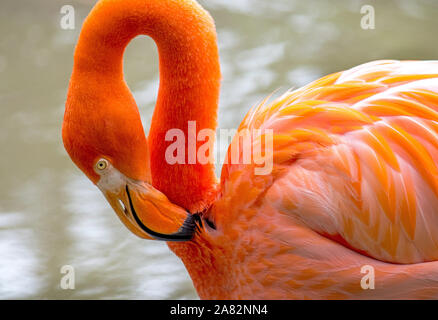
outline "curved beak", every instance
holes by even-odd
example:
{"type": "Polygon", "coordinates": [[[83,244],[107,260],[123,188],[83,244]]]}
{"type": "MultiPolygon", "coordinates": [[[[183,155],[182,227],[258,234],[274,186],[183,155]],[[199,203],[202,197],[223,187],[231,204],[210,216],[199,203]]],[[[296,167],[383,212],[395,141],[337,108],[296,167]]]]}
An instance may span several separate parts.
{"type": "Polygon", "coordinates": [[[114,188],[107,188],[98,185],[108,201],[120,219],[130,231],[142,238],[169,241],[188,241],[192,239],[197,228],[197,222],[199,217],[188,212],[184,209],[170,202],[166,196],[146,182],[135,181],[125,178],[125,184],[114,190],[114,188]]]}

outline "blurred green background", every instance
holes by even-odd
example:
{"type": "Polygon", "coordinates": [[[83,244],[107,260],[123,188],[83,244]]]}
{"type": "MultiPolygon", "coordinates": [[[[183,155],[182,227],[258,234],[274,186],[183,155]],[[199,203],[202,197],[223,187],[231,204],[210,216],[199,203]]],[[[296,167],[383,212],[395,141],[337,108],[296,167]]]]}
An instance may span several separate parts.
{"type": "MultiPolygon", "coordinates": [[[[83,21],[95,1],[21,0],[0,0],[0,299],[79,299],[114,298],[175,299],[198,298],[181,262],[168,249],[165,243],[139,240],[123,226],[100,193],[72,163],[63,148],[60,134],[67,86],[71,70],[74,47],[83,21]],[[75,267],[76,287],[73,291],[60,289],[61,268],[64,264],[75,267]],[[75,8],[75,30],[64,30],[60,27],[61,7],[67,3],[75,8]]],[[[434,0],[329,0],[308,1],[290,0],[201,0],[201,4],[212,14],[217,24],[223,79],[219,116],[219,128],[236,128],[250,107],[275,90],[282,92],[292,87],[299,87],[324,75],[377,59],[405,59],[412,60],[437,59],[438,1],[434,0]],[[375,30],[361,30],[361,6],[366,4],[375,6],[376,21],[375,30]]],[[[157,93],[158,81],[158,58],[154,43],[148,37],[138,37],[129,46],[125,55],[125,75],[140,108],[145,127],[148,128],[157,93]]]]}

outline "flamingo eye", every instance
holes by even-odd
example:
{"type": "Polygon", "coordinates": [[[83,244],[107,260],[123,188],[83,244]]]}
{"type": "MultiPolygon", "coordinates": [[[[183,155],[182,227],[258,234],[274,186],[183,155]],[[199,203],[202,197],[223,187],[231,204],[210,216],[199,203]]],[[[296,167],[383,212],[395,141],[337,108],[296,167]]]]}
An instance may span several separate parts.
{"type": "Polygon", "coordinates": [[[100,171],[101,171],[107,168],[108,166],[108,161],[104,159],[100,159],[96,164],[96,168],[100,171]]]}

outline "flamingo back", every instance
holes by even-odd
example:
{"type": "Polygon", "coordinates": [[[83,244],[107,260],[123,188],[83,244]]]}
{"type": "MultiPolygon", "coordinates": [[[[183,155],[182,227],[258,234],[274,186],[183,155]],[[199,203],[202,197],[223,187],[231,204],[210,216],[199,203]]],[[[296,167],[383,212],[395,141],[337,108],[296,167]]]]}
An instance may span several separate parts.
{"type": "MultiPolygon", "coordinates": [[[[230,163],[223,166],[221,181],[221,198],[234,203],[233,207],[250,206],[258,201],[269,202],[274,211],[284,214],[311,230],[364,255],[381,261],[404,264],[438,260],[438,97],[438,61],[394,61],[386,60],[364,64],[349,70],[324,77],[300,89],[288,92],[271,103],[265,101],[249,112],[238,130],[273,129],[273,148],[265,152],[272,152],[273,168],[269,175],[257,176],[247,172],[252,166],[230,163]]],[[[237,210],[225,210],[221,221],[234,221],[237,210]]]]}

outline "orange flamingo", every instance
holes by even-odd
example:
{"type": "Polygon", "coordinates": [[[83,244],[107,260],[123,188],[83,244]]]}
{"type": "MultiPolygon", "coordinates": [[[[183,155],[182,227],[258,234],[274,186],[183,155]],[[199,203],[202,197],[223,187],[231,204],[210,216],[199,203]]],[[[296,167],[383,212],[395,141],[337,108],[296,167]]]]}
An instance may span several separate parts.
{"type": "Polygon", "coordinates": [[[216,130],[216,115],[220,83],[220,71],[215,28],[212,18],[193,0],[101,0],[94,8],[84,23],[76,49],[63,126],[63,143],[75,164],[98,186],[122,221],[131,231],[142,238],[167,240],[169,246],[183,261],[201,298],[337,299],[358,298],[433,298],[438,297],[438,63],[433,61],[376,61],[324,77],[300,89],[289,92],[270,103],[265,102],[249,112],[238,130],[273,129],[273,168],[271,174],[255,175],[256,164],[224,164],[220,182],[216,180],[213,164],[168,164],[163,156],[171,142],[164,139],[168,129],[179,128],[187,135],[187,121],[196,121],[198,131],[203,128],[216,130]],[[146,139],[136,104],[124,80],[122,62],[124,50],[131,39],[140,34],[148,35],[155,40],[159,53],[160,87],[149,135],[146,139]],[[366,290],[361,286],[363,266],[370,266],[374,272],[375,288],[366,290]]]}

